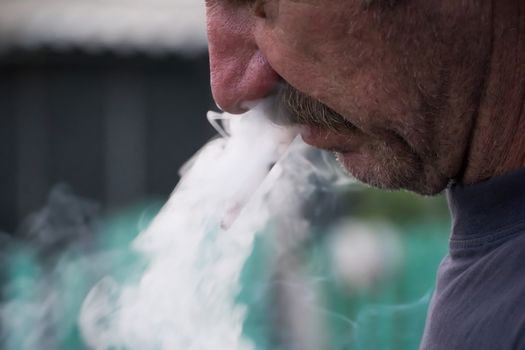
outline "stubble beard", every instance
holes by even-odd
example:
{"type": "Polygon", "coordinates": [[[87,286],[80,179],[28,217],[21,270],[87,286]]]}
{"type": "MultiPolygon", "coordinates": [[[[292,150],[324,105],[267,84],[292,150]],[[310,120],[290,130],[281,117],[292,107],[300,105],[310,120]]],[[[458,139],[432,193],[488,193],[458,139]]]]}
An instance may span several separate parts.
{"type": "MultiPolygon", "coordinates": [[[[359,151],[359,164],[351,164],[345,161],[341,154],[336,154],[338,161],[348,173],[359,181],[374,187],[387,190],[396,190],[403,189],[426,195],[433,195],[442,191],[446,186],[448,181],[439,175],[439,172],[430,165],[425,163],[409,145],[397,136],[380,138],[369,135],[368,142],[359,151]]],[[[285,83],[278,93],[278,104],[286,110],[287,120],[280,120],[279,123],[305,125],[337,132],[362,132],[357,127],[341,115],[321,102],[305,94],[285,83]]]]}

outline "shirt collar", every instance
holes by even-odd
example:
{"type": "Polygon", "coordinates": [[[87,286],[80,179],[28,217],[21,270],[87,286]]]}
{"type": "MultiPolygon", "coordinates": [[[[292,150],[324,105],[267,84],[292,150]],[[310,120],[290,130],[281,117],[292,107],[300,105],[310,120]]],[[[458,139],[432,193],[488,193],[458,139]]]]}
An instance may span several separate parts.
{"type": "Polygon", "coordinates": [[[458,184],[452,185],[447,191],[447,196],[452,217],[452,237],[459,237],[469,235],[480,235],[496,233],[514,228],[525,223],[525,168],[476,184],[465,186],[458,184]]]}

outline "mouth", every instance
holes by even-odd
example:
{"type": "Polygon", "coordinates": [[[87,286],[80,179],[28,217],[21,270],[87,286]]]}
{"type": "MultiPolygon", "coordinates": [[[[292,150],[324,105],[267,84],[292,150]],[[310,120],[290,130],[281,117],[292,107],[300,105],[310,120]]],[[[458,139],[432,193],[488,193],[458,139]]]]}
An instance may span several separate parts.
{"type": "Polygon", "coordinates": [[[299,128],[301,136],[304,142],[314,147],[341,154],[345,155],[358,152],[362,142],[361,141],[359,135],[353,130],[335,130],[323,128],[315,126],[305,125],[301,125],[299,128]]]}
{"type": "Polygon", "coordinates": [[[331,108],[320,101],[302,92],[288,84],[284,84],[279,91],[277,101],[279,106],[283,107],[285,112],[283,118],[276,118],[281,122],[288,125],[294,125],[298,127],[304,141],[312,146],[334,152],[343,154],[357,151],[359,147],[358,139],[361,134],[357,127],[336,111],[331,108]]]}

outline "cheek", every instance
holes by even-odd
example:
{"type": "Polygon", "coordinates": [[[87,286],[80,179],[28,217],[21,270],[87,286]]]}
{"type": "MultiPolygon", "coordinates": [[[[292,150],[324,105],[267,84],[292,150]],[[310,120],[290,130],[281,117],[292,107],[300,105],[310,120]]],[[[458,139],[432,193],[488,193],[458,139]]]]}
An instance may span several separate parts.
{"type": "Polygon", "coordinates": [[[317,97],[316,90],[320,90],[321,86],[316,89],[322,79],[328,75],[337,75],[338,67],[349,67],[342,60],[346,54],[348,42],[346,42],[348,30],[348,6],[344,6],[346,15],[339,14],[338,7],[333,8],[333,11],[328,12],[318,5],[319,1],[315,4],[295,2],[283,0],[281,1],[269,1],[267,18],[257,20],[255,34],[255,40],[274,68],[291,84],[297,88],[317,97]],[[343,21],[342,17],[347,17],[343,21]]]}
{"type": "MultiPolygon", "coordinates": [[[[329,4],[319,5],[320,1],[315,1],[316,4],[287,1],[269,1],[267,13],[267,17],[258,19],[255,26],[255,39],[258,46],[268,59],[273,68],[292,85],[306,93],[320,99],[334,94],[338,95],[337,91],[351,89],[362,89],[366,83],[359,76],[363,70],[377,69],[376,63],[385,57],[379,24],[370,13],[362,10],[357,1],[349,5],[347,0],[328,0],[329,4]]],[[[363,77],[371,75],[366,71],[363,77]]]]}
{"type": "Polygon", "coordinates": [[[366,132],[372,133],[376,130],[392,125],[397,128],[402,128],[406,118],[417,113],[421,81],[433,82],[437,76],[425,67],[417,68],[418,63],[410,57],[428,57],[429,53],[425,52],[417,42],[422,37],[413,38],[414,44],[407,45],[409,38],[416,36],[412,30],[407,30],[407,25],[378,19],[374,13],[363,11],[361,7],[344,1],[344,6],[334,7],[335,11],[327,12],[318,6],[282,0],[272,3],[269,18],[256,22],[255,37],[258,45],[276,71],[290,84],[305,93],[321,101],[347,118],[366,132]],[[414,81],[415,69],[429,73],[432,77],[419,77],[418,85],[414,81]],[[391,39],[396,38],[401,41],[396,42],[391,39]]]}
{"type": "Polygon", "coordinates": [[[292,15],[287,17],[288,21],[270,27],[261,22],[257,25],[256,36],[259,46],[274,69],[290,84],[301,91],[319,100],[338,112],[363,129],[368,130],[375,128],[372,124],[379,122],[367,118],[371,111],[386,110],[400,110],[404,108],[401,104],[408,98],[392,99],[387,92],[395,89],[399,98],[400,86],[406,89],[402,75],[395,71],[393,65],[384,62],[395,60],[390,56],[385,47],[371,31],[365,36],[355,23],[352,29],[341,29],[347,21],[334,25],[325,23],[328,19],[311,16],[309,12],[301,14],[310,21],[311,26],[304,26],[302,20],[294,24],[292,15]]]}

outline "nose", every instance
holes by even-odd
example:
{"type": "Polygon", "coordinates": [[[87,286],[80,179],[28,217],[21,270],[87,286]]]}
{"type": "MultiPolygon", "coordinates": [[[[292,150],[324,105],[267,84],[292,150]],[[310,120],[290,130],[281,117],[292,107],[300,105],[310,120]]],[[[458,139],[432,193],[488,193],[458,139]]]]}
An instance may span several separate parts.
{"type": "Polygon", "coordinates": [[[274,71],[263,54],[258,48],[253,36],[253,32],[255,21],[255,15],[251,13],[249,9],[235,8],[224,5],[217,5],[207,9],[207,19],[212,93],[215,101],[220,108],[227,112],[237,114],[246,111],[246,103],[260,99],[269,95],[275,90],[280,79],[279,75],[274,71]]]}

